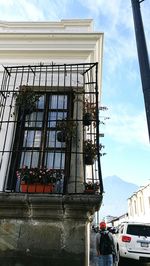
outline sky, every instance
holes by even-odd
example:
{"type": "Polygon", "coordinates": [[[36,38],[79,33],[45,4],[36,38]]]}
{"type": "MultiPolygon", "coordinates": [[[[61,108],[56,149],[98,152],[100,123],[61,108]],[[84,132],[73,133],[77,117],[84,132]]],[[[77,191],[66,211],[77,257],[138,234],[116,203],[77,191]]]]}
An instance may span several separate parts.
{"type": "MultiPolygon", "coordinates": [[[[150,158],[150,146],[145,110],[137,52],[135,37],[131,0],[83,0],[16,0],[0,0],[0,20],[7,21],[59,21],[62,19],[94,19],[94,30],[100,32],[104,33],[103,67],[102,80],[102,89],[101,106],[107,106],[108,110],[100,113],[100,117],[101,121],[105,122],[105,125],[101,125],[101,133],[104,133],[104,138],[101,138],[101,143],[106,146],[103,151],[108,154],[101,157],[102,174],[104,178],[108,176],[116,175],[126,181],[142,186],[150,182],[149,164],[150,158]]],[[[146,0],[141,3],[141,10],[148,51],[150,55],[150,1],[146,0]]]]}

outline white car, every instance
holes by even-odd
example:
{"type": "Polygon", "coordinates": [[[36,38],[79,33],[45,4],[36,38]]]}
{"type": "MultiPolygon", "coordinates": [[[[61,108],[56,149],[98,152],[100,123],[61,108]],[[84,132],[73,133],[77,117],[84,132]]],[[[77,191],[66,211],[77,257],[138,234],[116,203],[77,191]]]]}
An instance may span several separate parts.
{"type": "Polygon", "coordinates": [[[150,224],[139,223],[133,222],[124,222],[119,226],[117,234],[115,235],[116,243],[117,250],[119,258],[126,258],[138,260],[145,262],[147,261],[150,262],[150,224]]]}

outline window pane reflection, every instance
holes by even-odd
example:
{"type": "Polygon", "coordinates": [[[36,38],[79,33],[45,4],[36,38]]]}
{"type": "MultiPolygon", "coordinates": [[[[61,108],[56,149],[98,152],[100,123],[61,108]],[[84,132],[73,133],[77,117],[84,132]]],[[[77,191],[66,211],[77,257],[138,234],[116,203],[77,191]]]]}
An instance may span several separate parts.
{"type": "Polygon", "coordinates": [[[45,163],[46,167],[50,168],[59,169],[64,169],[65,158],[65,154],[63,153],[55,153],[49,152],[51,153],[47,153],[45,157],[45,163]]]}
{"type": "Polygon", "coordinates": [[[35,151],[34,152],[32,151],[25,151],[27,152],[22,152],[20,166],[20,168],[24,166],[28,166],[29,168],[33,167],[37,167],[38,165],[39,156],[39,152],[35,151]]]}
{"type": "Polygon", "coordinates": [[[42,127],[43,117],[43,112],[34,112],[29,115],[26,115],[26,118],[25,127],[42,127]]]}
{"type": "Polygon", "coordinates": [[[26,130],[24,134],[23,147],[40,147],[41,141],[41,131],[28,131],[26,130]]]}
{"type": "Polygon", "coordinates": [[[46,147],[50,147],[53,148],[51,147],[56,148],[54,147],[58,148],[62,148],[60,147],[64,148],[65,147],[65,143],[63,142],[58,142],[57,139],[57,132],[55,131],[49,131],[48,130],[47,135],[46,147]]]}
{"type": "Polygon", "coordinates": [[[37,108],[40,109],[44,109],[45,96],[44,95],[40,97],[38,103],[37,108]]]}
{"type": "Polygon", "coordinates": [[[61,120],[66,118],[67,117],[67,113],[65,112],[49,112],[48,115],[48,127],[56,127],[56,120],[61,120]]]}
{"type": "Polygon", "coordinates": [[[51,100],[49,104],[49,108],[52,109],[67,109],[67,95],[52,95],[51,98],[51,100]]]}

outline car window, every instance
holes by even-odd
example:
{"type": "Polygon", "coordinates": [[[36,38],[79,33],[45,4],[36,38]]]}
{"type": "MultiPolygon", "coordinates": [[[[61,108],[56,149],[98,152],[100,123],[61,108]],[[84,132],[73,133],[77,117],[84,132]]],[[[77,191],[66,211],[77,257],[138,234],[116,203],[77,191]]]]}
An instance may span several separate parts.
{"type": "Polygon", "coordinates": [[[129,234],[139,236],[145,236],[150,237],[150,226],[142,225],[128,225],[127,230],[127,234],[129,234]]]}

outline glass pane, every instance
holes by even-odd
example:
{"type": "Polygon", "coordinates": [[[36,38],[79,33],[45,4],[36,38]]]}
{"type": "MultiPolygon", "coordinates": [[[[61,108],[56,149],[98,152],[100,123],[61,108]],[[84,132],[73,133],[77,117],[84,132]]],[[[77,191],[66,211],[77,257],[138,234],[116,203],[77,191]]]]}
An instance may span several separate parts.
{"type": "Polygon", "coordinates": [[[52,147],[61,148],[65,148],[65,143],[63,142],[58,142],[57,139],[57,132],[55,131],[49,131],[48,130],[47,135],[46,147],[52,147]]]}
{"type": "Polygon", "coordinates": [[[28,131],[26,130],[24,134],[23,147],[40,147],[41,141],[41,131],[28,131]]]}
{"type": "Polygon", "coordinates": [[[22,168],[24,166],[28,166],[29,168],[32,167],[38,167],[39,153],[40,152],[34,151],[25,151],[27,152],[22,152],[21,157],[20,168],[22,168]]]}
{"type": "Polygon", "coordinates": [[[65,154],[63,153],[55,153],[49,152],[51,153],[47,153],[45,157],[45,164],[47,168],[54,169],[64,169],[65,158],[65,154]]]}
{"type": "Polygon", "coordinates": [[[150,226],[142,225],[128,225],[127,232],[127,234],[129,234],[137,236],[143,236],[150,237],[150,226]]]}
{"type": "Polygon", "coordinates": [[[49,103],[49,108],[52,109],[67,109],[67,95],[55,95],[51,96],[51,101],[49,103]]]}
{"type": "Polygon", "coordinates": [[[37,108],[40,109],[44,109],[45,96],[44,95],[39,98],[39,99],[37,108]]]}
{"type": "Polygon", "coordinates": [[[32,114],[28,115],[26,115],[26,118],[25,127],[42,127],[43,116],[43,112],[33,112],[32,114]]]}
{"type": "Polygon", "coordinates": [[[48,127],[56,127],[56,120],[61,120],[66,118],[67,116],[67,112],[49,112],[48,115],[48,127]]]}

